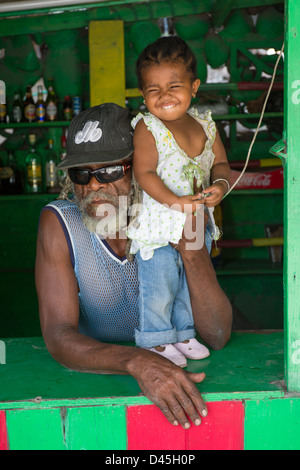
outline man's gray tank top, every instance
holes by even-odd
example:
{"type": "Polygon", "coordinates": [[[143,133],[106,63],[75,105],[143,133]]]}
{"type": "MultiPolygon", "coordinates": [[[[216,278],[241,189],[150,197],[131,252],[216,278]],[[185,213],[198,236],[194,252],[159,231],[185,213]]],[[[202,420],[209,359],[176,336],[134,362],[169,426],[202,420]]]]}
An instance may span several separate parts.
{"type": "Polygon", "coordinates": [[[139,316],[138,299],[138,285],[137,266],[135,261],[129,262],[125,257],[121,259],[113,252],[105,240],[101,240],[97,234],[91,233],[83,225],[79,211],[75,203],[64,200],[57,200],[47,205],[44,209],[52,210],[57,216],[64,231],[69,248],[70,255],[79,288],[79,301],[80,307],[79,332],[88,336],[104,342],[134,341],[134,329],[138,327],[139,316]]]}

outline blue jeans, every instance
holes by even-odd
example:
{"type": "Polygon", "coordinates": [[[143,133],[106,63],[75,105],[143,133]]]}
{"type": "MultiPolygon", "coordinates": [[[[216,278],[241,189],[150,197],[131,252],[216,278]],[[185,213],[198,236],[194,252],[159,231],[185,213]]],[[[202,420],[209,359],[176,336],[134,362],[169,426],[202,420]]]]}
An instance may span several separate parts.
{"type": "MultiPolygon", "coordinates": [[[[140,320],[139,329],[135,329],[135,341],[137,346],[142,347],[154,347],[163,344],[179,342],[195,337],[196,331],[195,331],[192,311],[189,292],[182,259],[178,251],[169,245],[154,250],[154,254],[152,258],[146,261],[142,260],[139,251],[136,255],[138,265],[139,287],[139,298],[140,320]]],[[[212,240],[211,235],[207,229],[205,236],[205,241],[207,248],[210,252],[212,240]]]]}

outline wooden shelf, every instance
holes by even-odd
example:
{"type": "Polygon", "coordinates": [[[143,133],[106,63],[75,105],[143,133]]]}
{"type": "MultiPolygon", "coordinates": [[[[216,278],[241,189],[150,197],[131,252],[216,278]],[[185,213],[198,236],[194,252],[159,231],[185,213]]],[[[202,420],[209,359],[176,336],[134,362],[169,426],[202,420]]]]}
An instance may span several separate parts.
{"type": "MultiPolygon", "coordinates": [[[[38,122],[28,123],[24,122],[18,123],[12,123],[0,124],[0,130],[8,129],[31,128],[38,128],[61,127],[68,127],[71,121],[55,121],[53,122],[38,122]]],[[[213,119],[216,121],[241,120],[259,119],[261,115],[260,113],[236,113],[234,114],[229,114],[213,115],[213,119]]],[[[264,113],[264,119],[273,118],[283,118],[284,112],[274,112],[270,113],[264,113]]]]}
{"type": "Polygon", "coordinates": [[[69,126],[70,122],[71,121],[56,121],[50,122],[46,121],[48,122],[43,122],[39,123],[39,122],[28,123],[24,122],[18,123],[12,123],[0,124],[0,130],[3,129],[8,129],[29,128],[38,128],[59,127],[65,127],[69,126]]]}
{"type": "MultiPolygon", "coordinates": [[[[283,189],[252,189],[236,190],[234,189],[230,194],[230,196],[240,196],[251,195],[249,196],[258,195],[268,195],[266,196],[272,195],[279,194],[277,195],[283,194],[283,189]]],[[[23,193],[25,194],[11,195],[0,195],[0,201],[8,201],[8,200],[12,201],[28,199],[37,198],[41,198],[43,199],[48,198],[52,200],[58,197],[59,194],[45,193],[29,194],[23,193]]]]}
{"type": "MultiPolygon", "coordinates": [[[[260,113],[237,113],[233,114],[213,115],[213,119],[216,120],[243,120],[258,119],[262,116],[261,115],[260,113]]],[[[267,113],[264,113],[264,117],[263,120],[269,118],[283,118],[284,114],[283,112],[271,112],[267,113]]]]}
{"type": "Polygon", "coordinates": [[[241,259],[230,261],[226,260],[222,261],[222,265],[219,266],[215,269],[217,276],[245,275],[257,275],[261,274],[274,275],[282,275],[283,271],[283,267],[282,263],[273,263],[269,260],[255,259],[241,259]]]}
{"type": "Polygon", "coordinates": [[[230,192],[230,196],[248,195],[252,196],[253,195],[259,195],[263,194],[264,195],[268,195],[283,194],[284,189],[233,189],[231,193],[230,192]]]}
{"type": "Polygon", "coordinates": [[[29,194],[23,193],[25,194],[11,195],[0,195],[0,202],[11,202],[24,201],[29,200],[27,201],[33,200],[37,201],[39,199],[42,201],[47,201],[49,202],[54,200],[58,198],[59,194],[51,193],[45,193],[29,194]]]}

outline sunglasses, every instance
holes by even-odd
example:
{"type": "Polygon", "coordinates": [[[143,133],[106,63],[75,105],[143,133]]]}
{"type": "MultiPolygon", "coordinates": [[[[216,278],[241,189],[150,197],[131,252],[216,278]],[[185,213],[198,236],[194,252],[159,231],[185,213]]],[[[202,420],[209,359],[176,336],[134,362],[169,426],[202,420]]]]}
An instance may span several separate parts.
{"type": "Polygon", "coordinates": [[[72,182],[79,185],[87,185],[90,181],[93,175],[99,183],[111,183],[116,181],[124,177],[126,172],[131,166],[131,164],[124,165],[120,165],[105,167],[95,170],[86,169],[82,168],[68,168],[68,174],[72,182]]]}

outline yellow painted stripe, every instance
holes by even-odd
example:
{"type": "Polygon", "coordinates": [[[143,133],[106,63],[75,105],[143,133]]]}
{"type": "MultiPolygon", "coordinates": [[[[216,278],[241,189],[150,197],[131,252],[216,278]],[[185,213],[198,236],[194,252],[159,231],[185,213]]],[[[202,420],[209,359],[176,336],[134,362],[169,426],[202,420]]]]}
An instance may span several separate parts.
{"type": "Polygon", "coordinates": [[[252,240],[253,246],[259,247],[266,246],[278,246],[283,245],[284,241],[283,237],[273,237],[269,238],[256,238],[252,240]]]}
{"type": "Polygon", "coordinates": [[[124,43],[124,28],[123,21],[93,21],[89,23],[89,40],[90,62],[90,103],[92,107],[106,102],[113,102],[121,106],[125,106],[125,66],[124,43]]]}
{"type": "Polygon", "coordinates": [[[263,159],[260,160],[260,167],[267,167],[278,166],[282,166],[282,163],[280,159],[276,157],[273,158],[263,159]]]}

